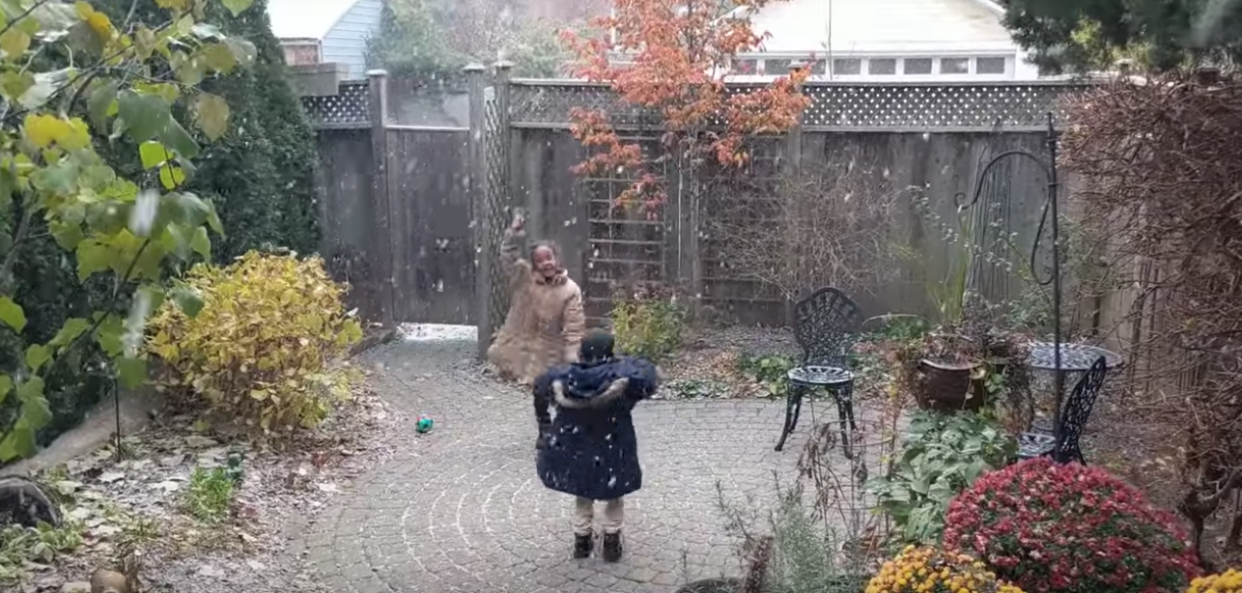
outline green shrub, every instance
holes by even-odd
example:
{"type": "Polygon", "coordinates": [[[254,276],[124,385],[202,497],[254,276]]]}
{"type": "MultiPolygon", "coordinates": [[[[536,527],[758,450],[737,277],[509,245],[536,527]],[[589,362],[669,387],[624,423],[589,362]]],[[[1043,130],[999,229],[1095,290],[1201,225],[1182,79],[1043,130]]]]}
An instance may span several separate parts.
{"type": "Polygon", "coordinates": [[[890,475],[871,481],[866,488],[876,497],[879,508],[893,519],[906,543],[931,544],[938,541],[944,529],[946,511],[953,498],[972,484],[983,473],[1004,466],[1016,456],[1017,441],[987,417],[973,413],[948,415],[931,412],[918,412],[913,416],[904,442],[902,455],[890,475]]]}
{"type": "Polygon", "coordinates": [[[196,467],[191,475],[185,501],[186,507],[190,514],[201,521],[212,523],[217,522],[227,515],[232,502],[236,483],[226,468],[220,467],[209,469],[196,467]]]}
{"type": "MultiPolygon", "coordinates": [[[[219,142],[204,146],[204,152],[194,160],[198,172],[190,177],[183,189],[213,199],[230,232],[212,247],[217,262],[229,262],[237,255],[265,244],[286,246],[303,253],[313,252],[320,241],[315,203],[316,139],[301,112],[300,100],[288,85],[282,51],[267,22],[266,0],[256,0],[249,9],[235,17],[218,2],[206,3],[209,21],[228,35],[243,37],[255,44],[257,55],[253,66],[204,81],[201,89],[223,96],[230,108],[230,132],[219,142]]],[[[12,271],[12,298],[24,307],[29,322],[20,336],[0,324],[0,373],[12,375],[20,370],[27,347],[48,342],[69,318],[89,318],[107,303],[113,279],[99,277],[78,281],[76,255],[57,246],[42,216],[38,216],[12,271]]],[[[85,340],[64,355],[69,358],[41,374],[52,418],[37,434],[37,443],[46,445],[63,432],[77,425],[91,408],[110,393],[112,382],[106,358],[94,340],[85,340]]],[[[153,0],[93,0],[90,5],[111,17],[113,24],[141,22],[152,28],[164,26],[170,14],[153,0]]],[[[138,179],[145,175],[137,146],[125,135],[108,142],[96,143],[96,152],[124,178],[138,179]]],[[[11,248],[12,236],[21,212],[21,199],[0,209],[0,257],[11,248]]],[[[21,402],[11,396],[0,404],[0,428],[11,426],[21,402]]],[[[68,60],[50,45],[30,72],[57,70],[66,64],[46,65],[42,61],[68,60]]],[[[124,315],[130,306],[126,295],[108,312],[124,315]]],[[[85,116],[85,99],[73,106],[76,115],[85,116]]],[[[179,121],[188,121],[183,105],[174,110],[179,121]]]]}
{"type": "Polygon", "coordinates": [[[191,271],[183,289],[197,291],[204,307],[192,318],[175,306],[165,306],[151,320],[147,349],[165,362],[169,370],[159,384],[171,395],[205,400],[211,410],[233,418],[242,418],[264,432],[314,426],[327,415],[333,402],[348,398],[352,374],[346,366],[333,366],[333,359],[343,356],[362,336],[358,322],[344,310],[341,300],[346,287],[329,279],[318,256],[301,260],[293,256],[250,252],[226,268],[200,264],[191,271]]]}
{"type": "Polygon", "coordinates": [[[82,525],[70,520],[60,527],[55,527],[42,523],[36,528],[29,528],[19,525],[8,525],[0,527],[0,585],[9,585],[20,588],[20,582],[28,569],[29,563],[48,564],[61,555],[75,550],[82,544],[82,525]]]}
{"type": "Polygon", "coordinates": [[[778,354],[756,355],[744,353],[737,358],[738,371],[762,387],[770,397],[784,397],[788,391],[788,372],[796,365],[796,361],[790,357],[778,354]]]}
{"type": "Polygon", "coordinates": [[[682,334],[686,324],[686,310],[672,298],[639,296],[638,298],[619,298],[614,301],[611,318],[618,348],[624,353],[643,357],[658,363],[672,355],[681,344],[682,334]]]}

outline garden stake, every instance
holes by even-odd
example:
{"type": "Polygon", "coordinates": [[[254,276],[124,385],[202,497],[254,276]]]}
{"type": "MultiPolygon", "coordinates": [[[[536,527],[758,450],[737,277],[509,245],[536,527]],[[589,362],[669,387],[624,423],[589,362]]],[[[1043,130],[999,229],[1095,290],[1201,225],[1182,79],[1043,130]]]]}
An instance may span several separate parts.
{"type": "Polygon", "coordinates": [[[120,404],[119,405],[120,393],[119,382],[114,373],[112,384],[114,399],[115,430],[116,440],[116,460],[118,463],[122,461],[122,434],[120,404]]]}

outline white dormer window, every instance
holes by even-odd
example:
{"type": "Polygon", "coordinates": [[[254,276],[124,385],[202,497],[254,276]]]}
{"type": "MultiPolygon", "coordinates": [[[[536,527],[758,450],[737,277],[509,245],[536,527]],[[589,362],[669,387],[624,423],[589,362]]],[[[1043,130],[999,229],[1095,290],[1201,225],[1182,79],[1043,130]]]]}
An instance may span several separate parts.
{"type": "Polygon", "coordinates": [[[832,63],[832,73],[834,76],[839,75],[844,75],[849,76],[861,74],[862,63],[861,59],[844,58],[842,59],[834,59],[832,63]]]}
{"type": "Polygon", "coordinates": [[[889,76],[897,74],[897,60],[894,58],[872,58],[868,60],[868,74],[873,75],[889,76]]]}
{"type": "Polygon", "coordinates": [[[1001,75],[1006,74],[1006,59],[1003,57],[981,57],[976,59],[976,66],[975,73],[982,75],[1001,75]]]}
{"type": "Polygon", "coordinates": [[[773,76],[781,76],[788,73],[792,63],[792,59],[769,59],[764,61],[764,71],[766,75],[773,76]]]}
{"type": "Polygon", "coordinates": [[[902,72],[906,75],[931,75],[933,71],[933,58],[905,58],[903,61],[903,67],[902,72]]]}
{"type": "Polygon", "coordinates": [[[732,63],[731,73],[743,75],[760,75],[759,64],[758,60],[752,59],[734,59],[732,63]]]}
{"type": "Polygon", "coordinates": [[[986,80],[1008,79],[1013,77],[1015,58],[1010,56],[983,55],[913,55],[903,56],[899,54],[853,55],[830,58],[821,54],[796,55],[792,53],[774,52],[749,54],[733,59],[729,69],[730,75],[749,80],[769,80],[788,75],[790,67],[795,63],[808,66],[812,80],[833,80],[843,82],[895,82],[899,81],[926,82],[941,80],[969,81],[976,78],[986,80]]]}
{"type": "Polygon", "coordinates": [[[954,75],[969,74],[970,70],[970,58],[955,58],[940,58],[940,68],[939,73],[943,75],[945,74],[954,75]]]}

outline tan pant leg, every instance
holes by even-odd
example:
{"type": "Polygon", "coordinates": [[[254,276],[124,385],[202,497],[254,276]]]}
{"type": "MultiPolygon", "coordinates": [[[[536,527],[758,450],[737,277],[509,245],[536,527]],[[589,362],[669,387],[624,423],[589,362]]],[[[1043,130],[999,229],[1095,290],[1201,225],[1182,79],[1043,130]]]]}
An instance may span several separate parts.
{"type": "Polygon", "coordinates": [[[624,519],[624,498],[618,498],[605,502],[603,529],[603,533],[619,533],[623,527],[624,519]]]}
{"type": "Polygon", "coordinates": [[[586,498],[575,497],[574,530],[575,535],[588,535],[593,533],[594,505],[594,501],[586,498]]]}

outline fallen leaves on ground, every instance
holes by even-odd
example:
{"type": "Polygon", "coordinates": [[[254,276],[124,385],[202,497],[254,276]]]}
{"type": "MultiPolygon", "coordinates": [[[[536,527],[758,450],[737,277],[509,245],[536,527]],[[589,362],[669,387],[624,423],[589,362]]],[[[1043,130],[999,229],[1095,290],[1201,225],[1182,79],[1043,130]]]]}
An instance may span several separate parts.
{"type": "Polygon", "coordinates": [[[144,432],[122,437],[118,462],[116,442],[38,477],[61,501],[68,527],[81,533],[81,545],[74,551],[43,563],[27,561],[18,590],[24,593],[59,592],[85,580],[96,567],[112,568],[125,549],[139,549],[144,591],[175,591],[179,593],[242,591],[249,593],[322,590],[282,553],[287,539],[285,529],[299,519],[314,515],[355,478],[391,454],[392,433],[400,418],[372,391],[360,387],[352,404],[344,405],[320,427],[279,444],[263,444],[250,440],[202,433],[205,424],[183,416],[154,421],[144,432]],[[227,514],[214,523],[194,518],[185,508],[190,480],[195,468],[227,467],[230,455],[240,456],[241,481],[233,492],[227,514]]]}
{"type": "Polygon", "coordinates": [[[718,399],[771,397],[771,393],[765,386],[743,370],[741,361],[744,356],[782,355],[796,356],[798,349],[790,331],[784,328],[733,327],[724,329],[717,329],[690,336],[671,360],[660,365],[667,378],[657,399],[718,399]]]}

